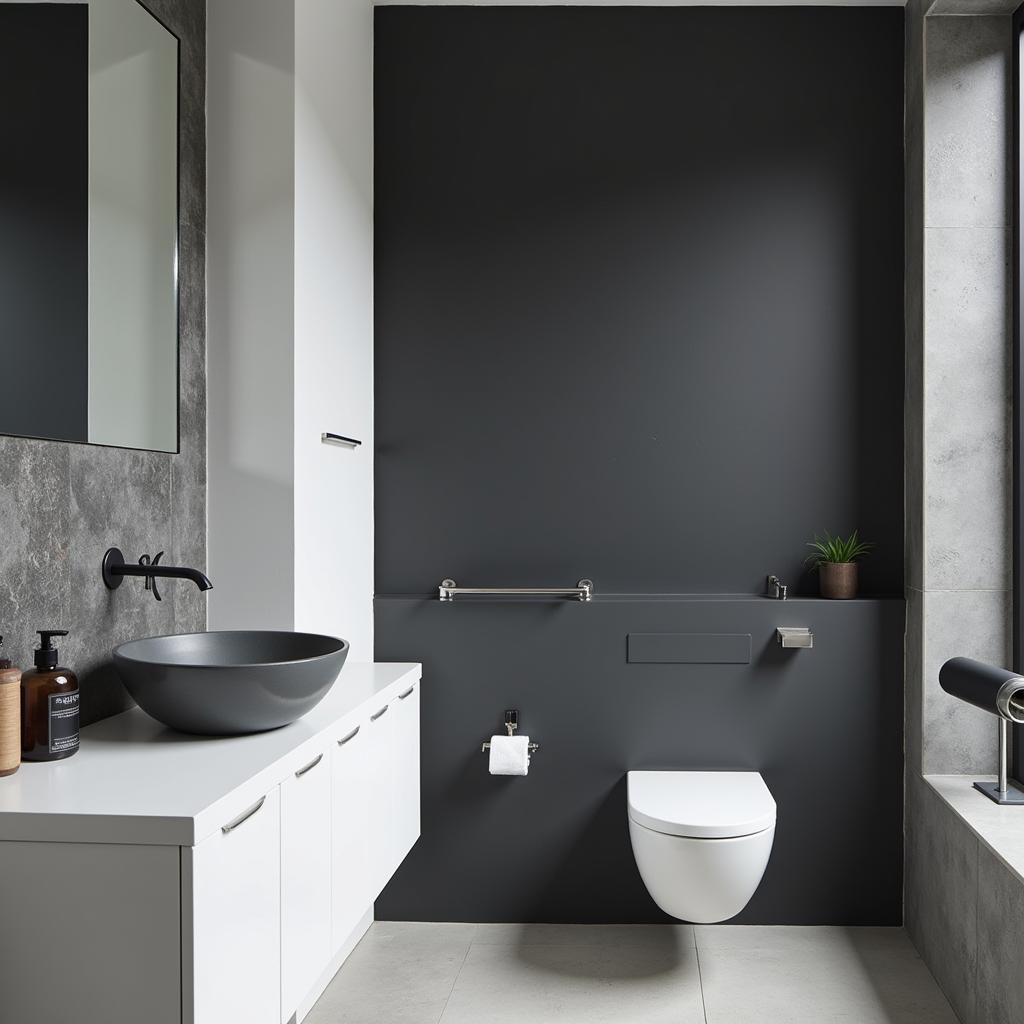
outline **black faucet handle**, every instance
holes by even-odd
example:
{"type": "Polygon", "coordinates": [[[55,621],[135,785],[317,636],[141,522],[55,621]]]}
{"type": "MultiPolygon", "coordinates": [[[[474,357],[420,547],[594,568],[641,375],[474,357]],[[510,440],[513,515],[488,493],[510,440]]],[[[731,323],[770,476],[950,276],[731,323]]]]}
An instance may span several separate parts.
{"type": "MultiPolygon", "coordinates": [[[[155,576],[146,574],[144,587],[146,591],[151,591],[157,601],[162,601],[162,597],[157,586],[155,576]]],[[[143,554],[139,559],[139,564],[145,567],[156,566],[165,552],[161,551],[151,559],[148,554],[143,554]]]]}
{"type": "MultiPolygon", "coordinates": [[[[147,582],[151,587],[153,593],[157,601],[162,601],[162,597],[157,586],[155,576],[151,576],[147,578],[147,582]]],[[[159,562],[165,551],[160,551],[152,560],[151,565],[156,566],[159,562]]]]}

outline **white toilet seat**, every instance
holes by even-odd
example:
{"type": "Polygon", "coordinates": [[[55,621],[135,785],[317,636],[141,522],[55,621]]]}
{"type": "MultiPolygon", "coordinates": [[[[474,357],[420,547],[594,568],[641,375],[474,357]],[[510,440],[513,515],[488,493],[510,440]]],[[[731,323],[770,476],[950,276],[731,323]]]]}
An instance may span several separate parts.
{"type": "Polygon", "coordinates": [[[627,793],[630,818],[639,824],[664,834],[696,838],[730,838],[754,834],[773,826],[776,820],[776,804],[761,775],[755,772],[675,771],[632,771],[627,773],[627,793]]]}
{"type": "Polygon", "coordinates": [[[774,838],[777,805],[759,773],[750,772],[631,771],[627,773],[628,815],[630,837],[636,863],[650,895],[664,912],[680,919],[703,924],[726,920],[741,912],[753,895],[766,869],[774,838]]]}

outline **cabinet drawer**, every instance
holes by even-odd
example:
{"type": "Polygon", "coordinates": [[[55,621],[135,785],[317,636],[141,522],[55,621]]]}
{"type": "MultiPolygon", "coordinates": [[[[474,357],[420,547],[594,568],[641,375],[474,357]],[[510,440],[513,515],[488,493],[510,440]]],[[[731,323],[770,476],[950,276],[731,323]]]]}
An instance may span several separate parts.
{"type": "Polygon", "coordinates": [[[280,978],[281,948],[280,913],[280,794],[276,787],[224,825],[196,847],[183,849],[183,883],[191,914],[191,933],[187,921],[183,940],[191,939],[191,949],[186,949],[193,983],[191,1005],[186,1007],[185,1024],[222,1024],[226,1021],[244,1021],[248,1024],[279,1024],[281,1003],[280,978]]]}
{"type": "Polygon", "coordinates": [[[419,775],[419,684],[414,684],[402,690],[374,712],[368,724],[368,785],[369,859],[372,896],[376,898],[390,879],[418,837],[420,828],[419,775]]]}
{"type": "Polygon", "coordinates": [[[401,691],[393,704],[395,719],[394,725],[393,796],[393,835],[395,868],[401,863],[420,835],[420,686],[416,684],[401,691]]]}
{"type": "Polygon", "coordinates": [[[369,853],[371,830],[369,817],[371,768],[370,749],[371,741],[368,718],[341,731],[334,740],[332,756],[332,951],[339,950],[373,901],[375,894],[371,889],[369,853]]]}
{"type": "Polygon", "coordinates": [[[396,714],[393,706],[397,697],[388,702],[382,702],[371,711],[366,727],[367,735],[367,798],[368,802],[367,821],[367,853],[369,869],[368,877],[370,898],[375,900],[394,872],[398,862],[395,857],[394,818],[394,763],[396,714]]]}
{"type": "Polygon", "coordinates": [[[281,1020],[288,1020],[327,966],[331,955],[331,762],[324,748],[310,755],[281,785],[281,1020]]]}

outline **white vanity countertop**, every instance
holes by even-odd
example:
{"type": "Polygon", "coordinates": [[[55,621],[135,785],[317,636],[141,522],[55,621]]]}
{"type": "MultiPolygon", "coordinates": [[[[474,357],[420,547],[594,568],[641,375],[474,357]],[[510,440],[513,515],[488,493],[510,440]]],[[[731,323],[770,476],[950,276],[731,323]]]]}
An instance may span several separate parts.
{"type": "Polygon", "coordinates": [[[285,776],[355,727],[360,716],[376,711],[421,678],[420,664],[361,664],[347,664],[324,699],[302,719],[278,730],[247,736],[220,738],[197,737],[174,732],[136,708],[82,729],[80,752],[68,759],[45,763],[23,763],[18,772],[0,780],[0,841],[88,842],[186,846],[194,845],[278,784],[285,776]]]}

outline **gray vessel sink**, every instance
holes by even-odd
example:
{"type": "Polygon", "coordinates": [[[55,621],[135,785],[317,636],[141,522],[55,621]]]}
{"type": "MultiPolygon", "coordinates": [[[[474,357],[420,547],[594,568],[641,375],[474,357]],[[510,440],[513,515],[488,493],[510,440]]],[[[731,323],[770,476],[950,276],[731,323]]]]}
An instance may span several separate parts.
{"type": "Polygon", "coordinates": [[[182,732],[207,735],[235,735],[261,732],[287,725],[308,712],[325,696],[340,672],[350,647],[346,641],[325,635],[279,631],[213,631],[138,639],[118,646],[113,653],[114,663],[129,694],[145,712],[166,725],[182,732]]]}

